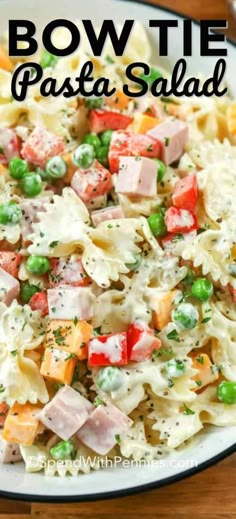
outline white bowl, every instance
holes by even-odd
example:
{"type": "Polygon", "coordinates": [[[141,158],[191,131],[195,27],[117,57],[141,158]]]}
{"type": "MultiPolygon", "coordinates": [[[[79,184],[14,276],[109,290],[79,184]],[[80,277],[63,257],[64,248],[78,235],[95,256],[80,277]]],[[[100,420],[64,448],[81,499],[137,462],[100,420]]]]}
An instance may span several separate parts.
{"type": "MultiPolygon", "coordinates": [[[[172,457],[150,466],[122,468],[110,468],[77,477],[57,478],[45,477],[42,473],[32,474],[25,474],[23,463],[8,466],[4,465],[0,467],[0,496],[10,499],[50,502],[74,502],[103,499],[122,496],[162,486],[180,480],[214,464],[235,451],[236,427],[220,428],[209,427],[196,437],[189,447],[172,457]]],[[[180,27],[176,29],[174,41],[171,39],[168,59],[160,59],[163,65],[174,63],[182,56],[182,18],[173,12],[135,1],[120,0],[57,0],[55,10],[55,2],[44,0],[1,0],[1,6],[0,31],[7,30],[8,19],[30,19],[35,23],[40,36],[40,26],[56,18],[69,18],[73,21],[79,18],[90,19],[97,25],[105,18],[117,21],[127,19],[134,19],[139,20],[148,27],[148,20],[153,19],[178,19],[180,27]]],[[[200,72],[207,74],[211,71],[217,58],[200,58],[199,53],[200,30],[198,25],[194,23],[193,36],[193,45],[194,53],[192,57],[187,59],[189,72],[194,74],[200,72]]],[[[232,73],[236,57],[236,49],[233,43],[228,42],[227,73],[227,80],[232,91],[236,96],[236,84],[232,73]]],[[[151,35],[153,46],[153,61],[158,55],[158,30],[152,29],[151,35]]]]}

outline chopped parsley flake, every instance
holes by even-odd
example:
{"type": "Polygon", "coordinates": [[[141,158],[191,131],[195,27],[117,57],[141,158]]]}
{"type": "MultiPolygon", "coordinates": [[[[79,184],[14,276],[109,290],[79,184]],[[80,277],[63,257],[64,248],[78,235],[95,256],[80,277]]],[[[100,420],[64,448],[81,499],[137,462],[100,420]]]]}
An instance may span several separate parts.
{"type": "Polygon", "coordinates": [[[176,342],[180,342],[179,334],[178,334],[177,330],[173,330],[167,334],[167,338],[170,340],[172,340],[176,342]]]}
{"type": "Polygon", "coordinates": [[[193,415],[196,413],[191,409],[184,403],[183,404],[184,410],[183,414],[188,415],[193,415]]]}

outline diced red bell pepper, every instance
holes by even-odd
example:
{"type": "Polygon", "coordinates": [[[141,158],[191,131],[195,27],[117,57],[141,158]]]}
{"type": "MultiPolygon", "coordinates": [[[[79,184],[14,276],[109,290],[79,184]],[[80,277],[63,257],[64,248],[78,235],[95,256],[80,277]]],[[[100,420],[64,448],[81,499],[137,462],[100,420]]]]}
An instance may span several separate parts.
{"type": "Polygon", "coordinates": [[[165,222],[168,232],[175,234],[182,233],[187,233],[194,230],[198,228],[196,216],[189,211],[185,209],[181,209],[173,207],[170,207],[165,214],[165,222]]]}
{"type": "Polygon", "coordinates": [[[157,158],[160,156],[161,150],[160,144],[155,140],[145,134],[134,134],[128,131],[118,131],[113,133],[109,150],[109,161],[110,171],[113,173],[118,172],[119,168],[119,161],[120,157],[125,156],[135,156],[137,155],[149,158],[157,158]]]}
{"type": "Polygon", "coordinates": [[[20,154],[21,142],[14,130],[6,128],[0,130],[0,164],[8,164],[10,160],[14,157],[18,157],[20,154]]]}
{"type": "Polygon", "coordinates": [[[158,350],[161,346],[161,341],[154,335],[154,331],[145,324],[139,321],[134,322],[136,323],[131,324],[127,332],[128,360],[139,362],[144,361],[152,356],[153,350],[158,350]]]}
{"type": "Polygon", "coordinates": [[[186,209],[194,213],[195,213],[198,194],[198,190],[196,173],[193,172],[188,175],[177,182],[174,187],[174,192],[172,198],[174,206],[178,208],[186,209]]]}
{"type": "Polygon", "coordinates": [[[89,116],[89,124],[91,132],[96,133],[100,133],[106,130],[115,130],[126,129],[128,125],[132,123],[132,118],[119,112],[102,110],[100,108],[95,110],[91,110],[89,116]]]}
{"type": "Polygon", "coordinates": [[[86,169],[77,169],[73,177],[71,182],[71,186],[79,197],[86,203],[101,195],[103,195],[110,191],[112,187],[112,177],[110,172],[97,161],[95,160],[93,164],[90,168],[86,169]]]}
{"type": "Polygon", "coordinates": [[[97,336],[90,340],[88,346],[88,362],[90,366],[122,365],[127,364],[127,336],[126,332],[109,335],[97,336]]]}
{"type": "Polygon", "coordinates": [[[40,292],[36,292],[31,298],[29,302],[29,305],[33,311],[37,311],[35,310],[41,311],[41,315],[44,316],[48,315],[49,311],[48,306],[47,293],[44,291],[40,292]]]}
{"type": "Polygon", "coordinates": [[[0,267],[6,271],[9,274],[16,278],[18,278],[19,268],[21,263],[22,257],[22,255],[18,253],[6,251],[2,251],[1,253],[0,251],[0,267]]]}
{"type": "Polygon", "coordinates": [[[63,153],[64,149],[64,144],[62,139],[54,134],[50,132],[44,127],[38,126],[33,131],[23,145],[21,154],[24,159],[42,168],[44,168],[48,159],[59,154],[63,153]]]}
{"type": "Polygon", "coordinates": [[[0,403],[0,427],[4,427],[3,426],[5,422],[6,416],[8,412],[8,407],[6,403],[0,403]]]}
{"type": "MultiPolygon", "coordinates": [[[[161,240],[161,244],[162,246],[167,252],[172,253],[175,247],[179,240],[187,242],[186,241],[191,239],[192,241],[197,235],[197,233],[195,229],[191,231],[191,235],[190,236],[190,232],[185,233],[181,233],[181,236],[179,237],[172,233],[167,235],[163,238],[161,240]]],[[[182,267],[181,263],[180,261],[180,264],[182,267]]],[[[186,263],[185,261],[184,266],[186,263]]]]}
{"type": "Polygon", "coordinates": [[[232,297],[232,300],[235,304],[236,302],[236,290],[229,282],[228,287],[228,289],[232,297]]]}
{"type": "Polygon", "coordinates": [[[60,285],[81,286],[81,287],[91,285],[91,279],[87,275],[82,265],[81,259],[75,255],[65,258],[54,258],[50,260],[51,270],[49,276],[49,282],[50,288],[56,287],[60,285]]]}

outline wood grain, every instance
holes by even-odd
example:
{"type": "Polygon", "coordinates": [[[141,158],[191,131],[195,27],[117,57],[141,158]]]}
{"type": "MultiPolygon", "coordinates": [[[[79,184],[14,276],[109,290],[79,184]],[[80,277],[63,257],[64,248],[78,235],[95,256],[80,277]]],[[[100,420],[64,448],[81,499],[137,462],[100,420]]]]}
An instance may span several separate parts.
{"type": "MultiPolygon", "coordinates": [[[[112,515],[117,519],[190,519],[227,519],[225,518],[236,519],[236,499],[235,495],[236,477],[236,453],[219,464],[201,473],[176,484],[158,490],[120,499],[90,503],[56,505],[27,503],[4,500],[0,500],[0,519],[53,519],[57,516],[61,519],[73,519],[78,516],[82,519],[110,519],[112,515]]],[[[229,14],[227,3],[223,0],[153,0],[153,3],[165,6],[198,20],[203,19],[229,19],[229,36],[236,38],[236,23],[229,14]]]]}

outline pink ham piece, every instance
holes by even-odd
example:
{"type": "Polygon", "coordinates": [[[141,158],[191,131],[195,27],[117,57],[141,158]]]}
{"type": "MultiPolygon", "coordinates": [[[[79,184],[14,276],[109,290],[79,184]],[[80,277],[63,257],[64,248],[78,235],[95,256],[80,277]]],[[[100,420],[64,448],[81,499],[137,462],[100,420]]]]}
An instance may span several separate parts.
{"type": "Polygon", "coordinates": [[[95,296],[92,294],[90,289],[85,287],[74,287],[60,286],[55,288],[49,289],[47,290],[49,314],[49,318],[54,319],[73,319],[76,317],[80,320],[91,320],[94,314],[94,310],[95,296]]]}
{"type": "Polygon", "coordinates": [[[149,197],[154,197],[157,193],[157,171],[156,162],[149,158],[137,156],[138,157],[121,157],[120,160],[119,172],[116,187],[116,192],[131,195],[135,195],[149,197]]]}
{"type": "Polygon", "coordinates": [[[7,164],[11,159],[15,157],[19,157],[20,153],[20,140],[12,129],[6,128],[1,128],[0,131],[0,149],[1,147],[0,156],[0,164],[7,164]]]}
{"type": "Polygon", "coordinates": [[[29,236],[33,231],[32,224],[39,222],[38,213],[45,212],[45,205],[49,203],[50,201],[49,197],[45,197],[44,199],[32,199],[24,200],[20,205],[22,211],[21,228],[21,233],[24,240],[29,240],[29,236]]]}
{"type": "Polygon", "coordinates": [[[0,463],[2,464],[6,464],[18,462],[22,460],[22,458],[19,445],[14,443],[10,443],[2,439],[1,434],[0,436],[0,463]]]}
{"type": "Polygon", "coordinates": [[[97,210],[92,212],[91,216],[92,222],[95,227],[100,223],[104,221],[116,219],[124,218],[125,216],[122,209],[120,205],[116,205],[118,206],[111,206],[103,209],[97,210]]]}
{"type": "Polygon", "coordinates": [[[20,285],[18,280],[1,268],[0,269],[0,301],[4,303],[8,306],[11,304],[14,299],[18,296],[20,289],[20,285]]]}
{"type": "Polygon", "coordinates": [[[186,144],[188,139],[188,126],[182,121],[171,118],[167,118],[164,122],[159,124],[152,129],[146,133],[153,138],[161,143],[162,147],[161,160],[167,165],[171,164],[175,161],[179,159],[183,153],[186,144]]]}
{"type": "Polygon", "coordinates": [[[117,408],[110,404],[105,406],[103,405],[98,406],[85,423],[79,430],[77,434],[78,438],[87,446],[98,454],[103,455],[107,454],[116,444],[118,440],[132,425],[133,421],[117,408]]]}
{"type": "Polygon", "coordinates": [[[44,168],[48,159],[59,154],[63,153],[64,149],[64,144],[62,139],[54,134],[50,132],[42,126],[37,126],[30,135],[22,147],[21,154],[24,159],[42,168],[44,168]]]}
{"type": "Polygon", "coordinates": [[[77,432],[86,421],[94,410],[94,406],[86,399],[75,390],[69,386],[65,386],[60,389],[54,397],[39,413],[39,420],[48,428],[64,440],[67,440],[77,432]]]}

